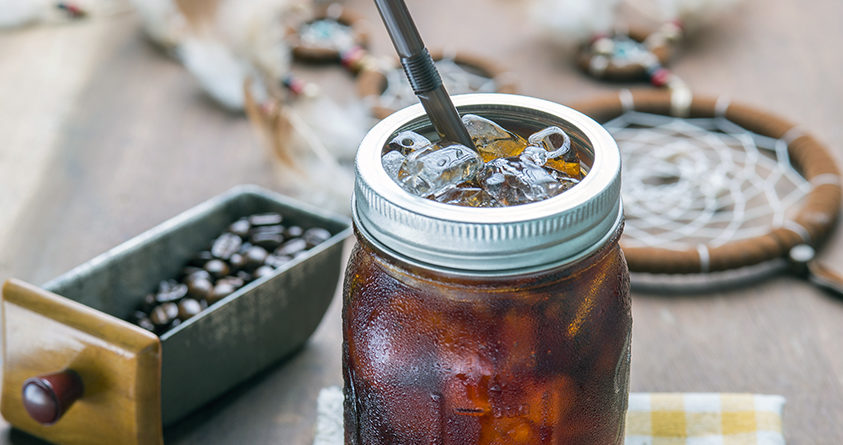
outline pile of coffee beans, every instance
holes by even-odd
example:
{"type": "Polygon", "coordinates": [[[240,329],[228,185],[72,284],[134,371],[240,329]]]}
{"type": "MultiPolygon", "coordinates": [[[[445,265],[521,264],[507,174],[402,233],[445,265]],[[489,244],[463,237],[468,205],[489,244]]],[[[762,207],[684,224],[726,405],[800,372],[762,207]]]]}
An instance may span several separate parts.
{"type": "Polygon", "coordinates": [[[128,319],[132,323],[159,335],[173,328],[252,281],[272,274],[278,268],[304,254],[311,248],[325,241],[332,236],[327,229],[316,227],[307,229],[294,225],[283,225],[284,217],[277,213],[261,213],[239,219],[230,225],[227,231],[215,239],[208,250],[199,252],[183,270],[180,278],[161,281],[156,291],[147,295],[128,319]]]}

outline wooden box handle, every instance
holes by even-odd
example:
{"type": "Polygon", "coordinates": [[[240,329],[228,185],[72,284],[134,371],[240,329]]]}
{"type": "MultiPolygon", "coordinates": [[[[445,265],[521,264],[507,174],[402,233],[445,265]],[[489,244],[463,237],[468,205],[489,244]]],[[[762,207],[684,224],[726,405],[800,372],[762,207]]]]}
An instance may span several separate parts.
{"type": "Polygon", "coordinates": [[[22,388],[22,399],[25,409],[32,418],[41,424],[48,425],[56,423],[75,401],[84,395],[84,386],[82,380],[75,371],[68,369],[61,372],[30,378],[25,381],[22,388]]]}

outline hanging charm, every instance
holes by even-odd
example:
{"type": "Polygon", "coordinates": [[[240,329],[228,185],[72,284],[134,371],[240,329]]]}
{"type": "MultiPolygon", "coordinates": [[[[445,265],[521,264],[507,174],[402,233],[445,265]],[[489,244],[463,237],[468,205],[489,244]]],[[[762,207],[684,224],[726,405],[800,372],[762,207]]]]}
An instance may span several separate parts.
{"type": "Polygon", "coordinates": [[[292,46],[293,56],[298,60],[314,63],[329,63],[342,62],[352,54],[365,53],[368,45],[368,35],[364,21],[359,15],[337,3],[333,3],[316,10],[310,19],[304,21],[296,27],[288,27],[288,40],[292,46]]]}

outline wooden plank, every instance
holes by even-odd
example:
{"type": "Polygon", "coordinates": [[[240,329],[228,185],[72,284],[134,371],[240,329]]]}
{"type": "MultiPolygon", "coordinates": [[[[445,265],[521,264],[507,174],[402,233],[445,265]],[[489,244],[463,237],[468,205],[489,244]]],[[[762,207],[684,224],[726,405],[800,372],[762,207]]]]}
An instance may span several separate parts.
{"type": "MultiPolygon", "coordinates": [[[[239,182],[252,182],[274,188],[278,183],[267,156],[243,118],[218,110],[201,95],[189,74],[141,40],[134,18],[126,17],[105,24],[109,38],[92,45],[96,37],[81,32],[70,38],[84,60],[96,60],[97,69],[85,73],[63,104],[74,112],[63,114],[44,97],[37,101],[44,113],[59,116],[48,154],[41,156],[39,181],[27,182],[15,220],[7,225],[5,248],[0,251],[0,277],[13,275],[40,283],[186,208],[239,182]]],[[[843,346],[843,304],[795,279],[779,277],[751,287],[692,297],[634,295],[632,387],[633,391],[753,391],[783,394],[788,398],[784,419],[788,442],[803,444],[843,443],[843,346]]],[[[843,30],[836,22],[843,14],[843,3],[833,0],[770,3],[762,0],[747,0],[736,13],[688,40],[671,67],[696,90],[707,95],[723,94],[779,114],[803,126],[831,147],[838,162],[843,159],[841,118],[843,30]]],[[[166,432],[168,443],[242,442],[306,444],[311,439],[316,395],[322,386],[340,383],[339,301],[335,300],[314,337],[299,354],[228,394],[166,432]]],[[[527,0],[431,0],[410,5],[429,47],[450,45],[494,58],[511,69],[526,94],[568,103],[627,85],[596,82],[577,71],[563,52],[541,40],[527,20],[527,0]]],[[[393,51],[371,1],[347,0],[343,3],[367,17],[375,53],[392,56],[393,51]]],[[[339,68],[298,68],[299,73],[342,95],[354,90],[350,80],[339,68]]],[[[843,262],[843,233],[832,235],[821,255],[840,273],[843,262]]],[[[8,62],[0,64],[0,91],[4,103],[16,93],[8,62]]],[[[21,122],[17,145],[44,130],[21,122]]],[[[0,39],[0,52],[6,55],[11,41],[21,42],[34,37],[16,33],[11,40],[0,39]]],[[[26,442],[18,435],[0,435],[0,444],[26,442]]]]}

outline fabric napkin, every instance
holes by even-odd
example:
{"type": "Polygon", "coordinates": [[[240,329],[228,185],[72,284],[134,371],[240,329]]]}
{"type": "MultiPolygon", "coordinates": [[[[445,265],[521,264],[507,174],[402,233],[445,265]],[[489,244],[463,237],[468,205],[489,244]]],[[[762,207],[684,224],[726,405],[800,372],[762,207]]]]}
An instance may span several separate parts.
{"type": "MultiPolygon", "coordinates": [[[[626,423],[626,436],[625,445],[784,445],[781,415],[785,400],[782,396],[770,395],[711,393],[631,393],[626,423]]],[[[322,389],[317,400],[317,419],[314,445],[343,445],[342,391],[339,387],[333,386],[322,389]]]]}
{"type": "Polygon", "coordinates": [[[785,399],[781,396],[771,395],[711,393],[630,393],[626,424],[626,445],[784,445],[781,416],[785,399]]]}

